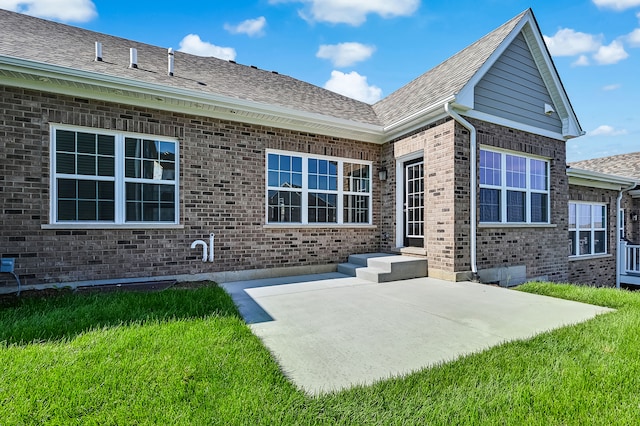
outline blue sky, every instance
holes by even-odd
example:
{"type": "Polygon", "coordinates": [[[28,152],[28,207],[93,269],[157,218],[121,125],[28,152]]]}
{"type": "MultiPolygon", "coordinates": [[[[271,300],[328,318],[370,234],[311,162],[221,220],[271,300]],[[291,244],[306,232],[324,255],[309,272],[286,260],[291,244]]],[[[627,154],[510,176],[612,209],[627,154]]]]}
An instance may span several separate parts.
{"type": "Polygon", "coordinates": [[[568,162],[640,150],[640,111],[636,106],[640,99],[640,0],[563,0],[531,2],[515,0],[434,1],[402,0],[237,0],[230,1],[63,0],[0,0],[0,7],[160,46],[169,47],[207,56],[216,56],[288,75],[371,103],[389,94],[526,9],[532,7],[578,117],[587,135],[567,142],[568,162]]]}

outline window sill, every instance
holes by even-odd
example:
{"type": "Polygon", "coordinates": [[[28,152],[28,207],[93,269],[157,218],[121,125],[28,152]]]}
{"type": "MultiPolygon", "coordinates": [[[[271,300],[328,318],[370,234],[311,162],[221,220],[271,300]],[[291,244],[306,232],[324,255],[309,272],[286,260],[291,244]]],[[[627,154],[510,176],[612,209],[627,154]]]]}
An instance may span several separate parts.
{"type": "Polygon", "coordinates": [[[287,223],[285,224],[271,224],[263,225],[263,229],[315,229],[313,228],[322,229],[345,229],[349,228],[362,229],[375,229],[378,227],[376,225],[364,224],[303,224],[287,223]]]}
{"type": "Polygon", "coordinates": [[[477,228],[557,228],[557,224],[533,223],[479,223],[477,228]]]}
{"type": "Polygon", "coordinates": [[[569,256],[569,261],[573,261],[590,260],[598,259],[613,258],[613,254],[595,254],[593,255],[569,256]]]}
{"type": "Polygon", "coordinates": [[[41,225],[41,229],[46,230],[61,230],[94,229],[98,230],[103,229],[179,229],[184,229],[184,225],[180,224],[157,224],[151,223],[129,224],[114,224],[74,223],[46,224],[41,225]]]}

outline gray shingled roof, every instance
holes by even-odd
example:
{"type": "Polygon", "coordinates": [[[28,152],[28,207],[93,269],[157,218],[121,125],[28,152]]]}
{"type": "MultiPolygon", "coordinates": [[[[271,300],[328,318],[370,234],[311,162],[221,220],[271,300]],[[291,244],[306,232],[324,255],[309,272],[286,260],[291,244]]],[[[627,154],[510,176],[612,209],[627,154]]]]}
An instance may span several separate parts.
{"type": "Polygon", "coordinates": [[[384,124],[392,124],[435,103],[459,92],[469,81],[510,33],[527,12],[525,11],[474,43],[427,72],[375,104],[374,109],[384,124]]]}
{"type": "Polygon", "coordinates": [[[0,55],[8,56],[135,80],[277,106],[375,125],[388,125],[455,94],[463,88],[524,16],[525,11],[465,49],[372,106],[290,77],[210,57],[201,57],[180,52],[175,52],[175,77],[167,77],[167,49],[7,11],[0,9],[0,55]],[[132,46],[138,50],[139,69],[129,69],[129,50],[132,46]],[[94,61],[95,41],[103,43],[103,62],[94,61]]]}
{"type": "Polygon", "coordinates": [[[636,152],[634,153],[624,154],[569,163],[570,167],[608,174],[627,177],[640,180],[640,152],[636,152]]]}
{"type": "Polygon", "coordinates": [[[175,53],[175,77],[167,76],[167,49],[28,16],[0,9],[0,54],[119,77],[252,101],[371,124],[379,124],[378,118],[370,105],[293,78],[211,57],[202,57],[180,52],[175,53]],[[129,69],[129,48],[137,48],[139,69],[129,69]],[[103,44],[103,62],[95,61],[95,41],[103,44]]]}

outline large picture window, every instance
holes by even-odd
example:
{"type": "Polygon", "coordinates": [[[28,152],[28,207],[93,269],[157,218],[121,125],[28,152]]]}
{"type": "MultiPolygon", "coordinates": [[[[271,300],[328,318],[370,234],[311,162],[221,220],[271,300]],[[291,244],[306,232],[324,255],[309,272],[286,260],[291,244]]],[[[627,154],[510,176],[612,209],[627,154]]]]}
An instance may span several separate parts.
{"type": "Polygon", "coordinates": [[[51,222],[55,224],[72,223],[99,223],[110,224],[145,223],[178,223],[178,146],[177,141],[144,136],[62,126],[53,126],[52,131],[52,195],[51,222]]]}
{"type": "Polygon", "coordinates": [[[549,223],[549,161],[503,152],[481,149],[480,154],[480,167],[479,171],[480,187],[479,205],[480,209],[480,222],[489,223],[549,223]]]}
{"type": "Polygon", "coordinates": [[[606,206],[603,204],[597,204],[569,202],[569,230],[570,256],[584,256],[602,254],[607,254],[607,244],[606,239],[607,233],[606,206]]]}
{"type": "Polygon", "coordinates": [[[266,185],[267,223],[272,224],[371,224],[371,163],[333,157],[313,156],[297,153],[278,151],[269,151],[266,160],[266,185]]]}

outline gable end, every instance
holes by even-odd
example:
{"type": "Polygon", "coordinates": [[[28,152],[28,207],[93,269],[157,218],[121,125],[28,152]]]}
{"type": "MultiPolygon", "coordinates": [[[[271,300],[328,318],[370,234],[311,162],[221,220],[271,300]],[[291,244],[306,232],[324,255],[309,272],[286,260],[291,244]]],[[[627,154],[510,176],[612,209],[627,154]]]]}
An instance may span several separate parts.
{"type": "Polygon", "coordinates": [[[545,114],[545,104],[549,105],[556,109],[524,36],[520,32],[503,53],[496,61],[475,87],[474,96],[474,104],[477,111],[503,118],[512,121],[539,128],[556,133],[562,133],[562,122],[557,113],[545,114]]]}

